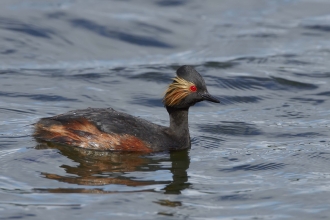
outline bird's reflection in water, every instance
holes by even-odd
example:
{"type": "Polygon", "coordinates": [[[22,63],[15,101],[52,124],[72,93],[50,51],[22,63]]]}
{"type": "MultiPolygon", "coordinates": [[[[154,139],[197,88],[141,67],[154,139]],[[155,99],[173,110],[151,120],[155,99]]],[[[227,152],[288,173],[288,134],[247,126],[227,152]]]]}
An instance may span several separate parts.
{"type": "MultiPolygon", "coordinates": [[[[187,169],[189,168],[190,160],[187,150],[172,152],[158,156],[156,155],[144,155],[137,153],[107,152],[87,150],[80,148],[71,147],[50,143],[40,143],[35,149],[58,149],[62,155],[79,164],[75,166],[64,164],[60,166],[68,175],[62,176],[57,174],[47,173],[41,173],[46,178],[66,183],[89,186],[85,188],[78,187],[62,188],[34,189],[37,191],[41,191],[55,193],[114,193],[120,191],[108,191],[101,187],[112,184],[122,185],[132,187],[147,186],[164,184],[164,193],[169,194],[179,194],[190,185],[188,182],[187,169]],[[159,170],[169,170],[172,174],[172,180],[165,181],[149,180],[144,180],[134,177],[129,177],[124,174],[138,172],[153,172],[159,170]]],[[[143,187],[143,189],[132,190],[135,191],[154,191],[153,187],[143,187]]]]}

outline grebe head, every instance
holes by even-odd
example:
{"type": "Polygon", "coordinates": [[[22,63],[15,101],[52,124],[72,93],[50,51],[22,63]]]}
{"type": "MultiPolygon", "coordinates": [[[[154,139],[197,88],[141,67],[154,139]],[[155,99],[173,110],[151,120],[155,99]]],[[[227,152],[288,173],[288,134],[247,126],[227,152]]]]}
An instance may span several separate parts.
{"type": "Polygon", "coordinates": [[[177,77],[174,78],[172,83],[170,84],[165,93],[163,100],[164,105],[168,107],[181,108],[188,108],[198,102],[205,100],[217,103],[220,103],[220,101],[209,94],[206,87],[204,80],[200,74],[191,66],[186,65],[181,67],[177,70],[177,77]]]}

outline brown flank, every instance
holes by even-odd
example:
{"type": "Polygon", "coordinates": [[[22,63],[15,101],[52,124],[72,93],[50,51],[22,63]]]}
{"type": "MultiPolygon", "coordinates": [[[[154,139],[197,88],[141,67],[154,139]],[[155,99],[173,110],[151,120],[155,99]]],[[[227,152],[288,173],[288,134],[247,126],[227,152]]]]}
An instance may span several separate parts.
{"type": "Polygon", "coordinates": [[[65,124],[55,124],[48,126],[46,126],[41,123],[37,123],[34,136],[39,139],[78,147],[89,149],[101,150],[124,151],[151,152],[152,151],[143,141],[136,137],[131,135],[125,134],[122,135],[118,134],[110,134],[100,131],[95,125],[84,118],[75,119],[65,124]]]}

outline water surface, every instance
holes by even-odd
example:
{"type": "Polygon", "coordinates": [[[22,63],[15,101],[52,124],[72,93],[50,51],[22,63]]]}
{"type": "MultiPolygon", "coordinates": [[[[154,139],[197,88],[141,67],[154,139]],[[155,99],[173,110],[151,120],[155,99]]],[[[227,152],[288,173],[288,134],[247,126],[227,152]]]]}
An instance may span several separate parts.
{"type": "Polygon", "coordinates": [[[2,0],[0,10],[0,212],[0,219],[110,219],[325,219],[329,217],[330,175],[330,131],[330,70],[330,1],[294,0],[204,1],[128,1],[56,0],[42,1],[2,0]],[[168,125],[168,115],[161,102],[163,93],[178,67],[184,64],[194,65],[204,77],[210,93],[218,97],[223,103],[197,103],[190,111],[189,117],[192,148],[186,151],[146,155],[85,151],[58,145],[39,143],[32,138],[33,124],[40,118],[58,114],[71,110],[89,107],[110,107],[164,125],[168,125]]]}

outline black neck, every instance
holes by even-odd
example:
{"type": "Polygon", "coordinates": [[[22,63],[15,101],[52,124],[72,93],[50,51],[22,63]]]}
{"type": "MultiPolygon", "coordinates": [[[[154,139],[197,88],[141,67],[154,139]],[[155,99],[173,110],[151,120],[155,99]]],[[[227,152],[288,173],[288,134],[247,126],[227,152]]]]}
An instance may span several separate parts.
{"type": "Polygon", "coordinates": [[[190,148],[190,138],[188,124],[188,112],[189,108],[182,108],[184,109],[179,108],[175,108],[167,106],[166,108],[169,114],[170,120],[170,129],[184,146],[186,147],[188,144],[190,148]]]}

